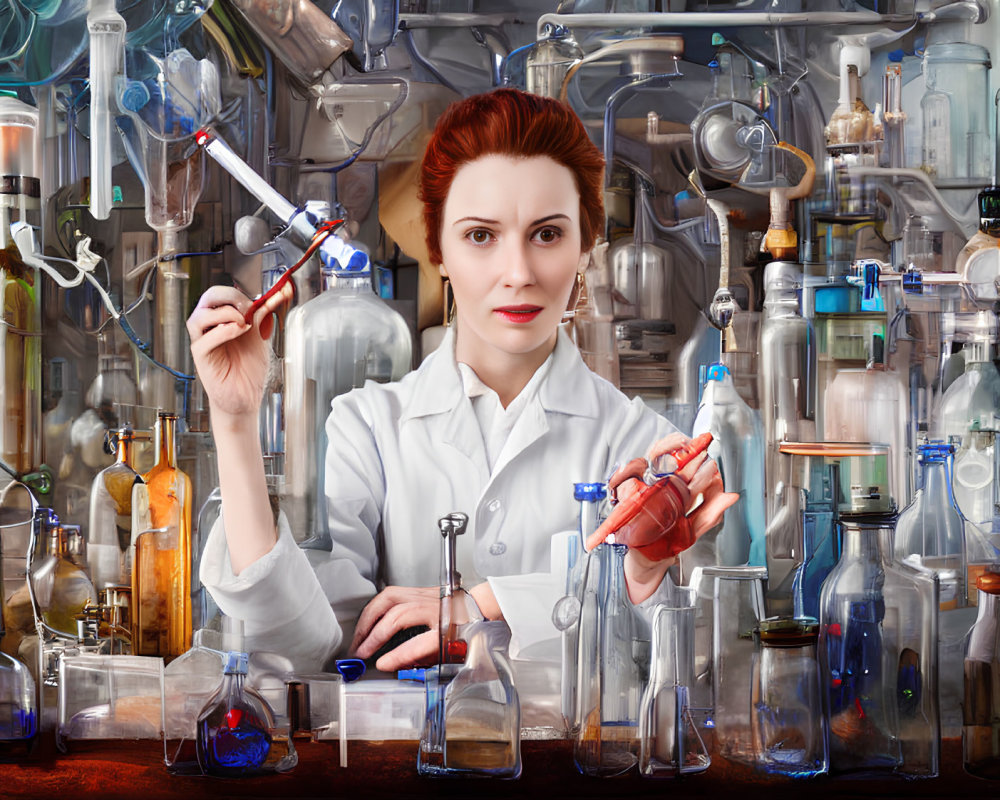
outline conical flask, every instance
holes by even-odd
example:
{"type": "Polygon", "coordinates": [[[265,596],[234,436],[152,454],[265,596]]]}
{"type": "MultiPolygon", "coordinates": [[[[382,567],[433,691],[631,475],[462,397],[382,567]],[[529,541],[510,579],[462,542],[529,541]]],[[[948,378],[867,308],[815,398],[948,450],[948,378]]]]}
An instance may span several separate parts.
{"type": "Polygon", "coordinates": [[[640,748],[639,769],[642,777],[665,778],[701,772],[710,767],[710,756],[692,718],[689,702],[689,688],[694,684],[694,607],[673,608],[661,605],[654,610],[652,625],[652,644],[650,677],[640,703],[640,748]]]}

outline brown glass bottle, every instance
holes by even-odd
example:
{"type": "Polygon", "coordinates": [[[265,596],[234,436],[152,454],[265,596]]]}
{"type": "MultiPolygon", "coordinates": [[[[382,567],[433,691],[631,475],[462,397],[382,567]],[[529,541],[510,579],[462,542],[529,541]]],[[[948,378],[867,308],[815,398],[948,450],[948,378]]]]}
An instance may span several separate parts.
{"type": "Polygon", "coordinates": [[[986,572],[977,579],[978,595],[978,616],[969,638],[964,662],[963,747],[963,760],[966,771],[980,778],[1000,779],[1000,686],[1000,594],[1000,573],[986,572]]]}
{"type": "Polygon", "coordinates": [[[133,655],[159,656],[169,660],[187,651],[191,643],[192,613],[190,593],[191,571],[191,483],[189,477],[176,466],[176,415],[159,412],[155,430],[157,459],[153,468],[143,476],[149,496],[150,528],[136,535],[132,580],[133,655]]]}

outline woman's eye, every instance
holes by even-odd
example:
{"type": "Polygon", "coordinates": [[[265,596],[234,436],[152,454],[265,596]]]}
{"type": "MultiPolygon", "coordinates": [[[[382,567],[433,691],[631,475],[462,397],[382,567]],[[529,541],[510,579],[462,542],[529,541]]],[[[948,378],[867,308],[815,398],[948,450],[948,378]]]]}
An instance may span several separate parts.
{"type": "Polygon", "coordinates": [[[467,234],[467,238],[475,244],[480,245],[486,244],[490,242],[492,235],[488,230],[482,229],[474,229],[467,234]]]}
{"type": "Polygon", "coordinates": [[[561,234],[561,233],[558,229],[547,227],[548,228],[543,228],[536,232],[535,237],[543,243],[548,244],[552,243],[558,240],[561,234]]]}

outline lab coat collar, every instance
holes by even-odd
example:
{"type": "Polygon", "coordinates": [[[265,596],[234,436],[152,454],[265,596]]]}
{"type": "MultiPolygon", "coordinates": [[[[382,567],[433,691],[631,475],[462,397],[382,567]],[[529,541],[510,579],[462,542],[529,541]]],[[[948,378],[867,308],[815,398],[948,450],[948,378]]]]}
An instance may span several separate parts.
{"type": "MultiPolygon", "coordinates": [[[[581,379],[581,370],[588,370],[578,350],[564,330],[560,327],[549,375],[539,388],[537,398],[545,411],[596,418],[599,414],[599,401],[593,381],[581,379]]],[[[446,332],[439,346],[418,369],[412,394],[402,415],[401,422],[414,418],[450,412],[458,406],[465,398],[462,380],[454,356],[454,329],[450,327],[446,332]]]]}

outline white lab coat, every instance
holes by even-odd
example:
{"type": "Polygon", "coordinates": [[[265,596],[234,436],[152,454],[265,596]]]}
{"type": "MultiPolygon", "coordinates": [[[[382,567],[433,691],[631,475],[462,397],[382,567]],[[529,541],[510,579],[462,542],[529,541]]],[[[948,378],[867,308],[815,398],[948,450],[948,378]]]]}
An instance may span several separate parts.
{"type": "Polygon", "coordinates": [[[491,472],[487,463],[482,431],[456,365],[451,332],[418,369],[394,384],[368,384],[334,400],[327,424],[326,488],[333,552],[298,549],[283,516],[279,521],[279,541],[273,550],[236,576],[232,575],[221,519],[208,536],[200,576],[224,613],[244,619],[249,648],[276,651],[290,657],[300,669],[316,669],[348,646],[360,610],[384,585],[431,586],[439,584],[441,540],[437,519],[457,510],[469,515],[468,531],[458,541],[457,563],[467,588],[487,579],[550,570],[550,541],[554,533],[576,529],[579,507],[573,496],[573,482],[606,480],[615,465],[644,454],[651,443],[675,429],[671,423],[590,371],[566,333],[560,331],[549,371],[516,422],[491,472]]]}

